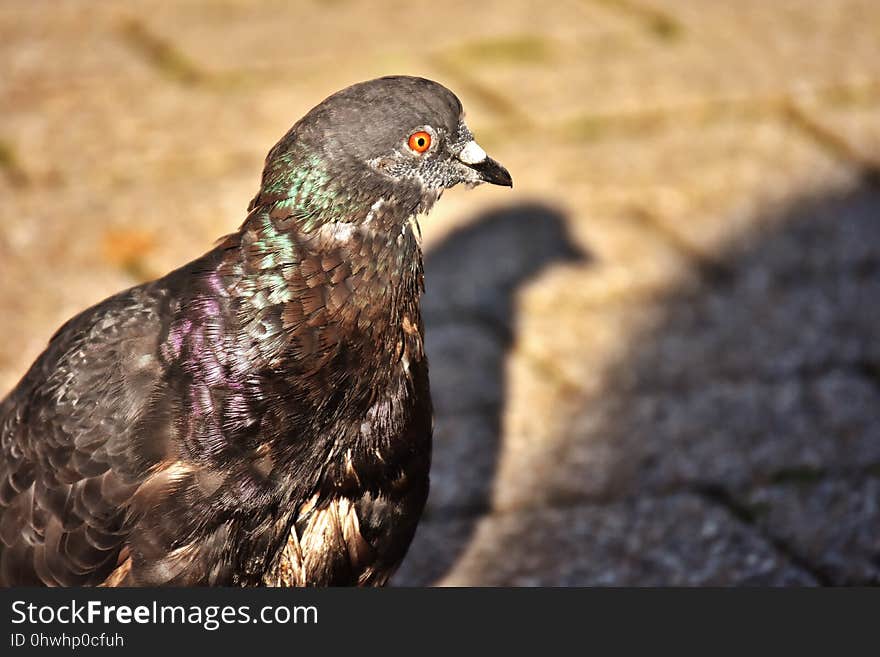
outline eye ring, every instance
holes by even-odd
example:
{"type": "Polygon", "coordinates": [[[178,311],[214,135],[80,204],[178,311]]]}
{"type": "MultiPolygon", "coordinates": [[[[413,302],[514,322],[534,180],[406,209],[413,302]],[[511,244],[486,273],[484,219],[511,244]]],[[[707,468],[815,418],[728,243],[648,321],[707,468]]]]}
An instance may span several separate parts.
{"type": "Polygon", "coordinates": [[[409,148],[414,152],[418,154],[421,154],[425,152],[430,148],[432,139],[430,134],[425,131],[417,131],[410,135],[407,143],[409,148]]]}

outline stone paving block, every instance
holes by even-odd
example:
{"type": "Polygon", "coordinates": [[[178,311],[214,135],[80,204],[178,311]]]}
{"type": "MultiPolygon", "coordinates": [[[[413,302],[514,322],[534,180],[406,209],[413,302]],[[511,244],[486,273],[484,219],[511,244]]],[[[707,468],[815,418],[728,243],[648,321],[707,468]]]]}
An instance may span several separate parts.
{"type": "MultiPolygon", "coordinates": [[[[750,528],[733,519],[725,511],[687,494],[658,499],[648,498],[604,506],[585,506],[485,516],[476,524],[455,566],[438,581],[441,585],[464,586],[553,586],[762,585],[808,585],[816,583],[809,574],[789,564],[775,549],[750,528]]],[[[461,543],[464,523],[435,521],[421,524],[409,555],[393,581],[397,585],[423,585],[431,582],[437,571],[436,562],[443,563],[443,550],[461,543]]]]}
{"type": "Polygon", "coordinates": [[[789,483],[758,489],[743,497],[763,531],[790,546],[792,551],[815,566],[830,583],[848,585],[880,584],[880,480],[871,477],[831,478],[823,480],[814,472],[792,472],[789,483]]]}
{"type": "Polygon", "coordinates": [[[143,80],[148,77],[149,69],[118,40],[109,37],[116,28],[122,3],[107,2],[102,0],[85,4],[68,0],[32,0],[34,1],[4,3],[0,8],[0,58],[3,74],[0,78],[0,96],[8,94],[25,94],[30,90],[45,90],[62,87],[70,88],[85,82],[131,79],[143,80]]]}
{"type": "MultiPolygon", "coordinates": [[[[878,351],[872,328],[880,317],[871,301],[880,291],[880,284],[872,277],[860,282],[857,277],[832,274],[825,280],[811,279],[806,273],[801,286],[769,286],[763,294],[742,290],[710,300],[703,305],[696,299],[686,297],[669,304],[667,319],[654,328],[656,338],[647,339],[637,351],[635,373],[640,383],[652,387],[691,385],[719,376],[739,379],[796,376],[802,372],[811,373],[832,367],[857,368],[876,360],[878,351]]],[[[621,383],[633,378],[627,370],[621,383]]]]}
{"type": "Polygon", "coordinates": [[[869,102],[869,99],[853,99],[849,105],[843,102],[839,105],[822,104],[814,99],[813,102],[802,102],[801,107],[806,116],[822,130],[842,141],[843,148],[850,149],[855,157],[863,159],[865,163],[880,170],[880,119],[875,102],[869,102]]]}
{"type": "Polygon", "coordinates": [[[765,384],[751,382],[706,384],[695,390],[673,390],[657,395],[612,396],[606,392],[600,398],[586,399],[578,410],[573,401],[559,402],[552,406],[561,417],[545,420],[546,428],[529,421],[536,410],[508,408],[505,418],[505,438],[497,472],[493,505],[502,509],[538,507],[574,499],[604,500],[651,491],[720,486],[730,488],[771,481],[791,470],[846,472],[880,462],[880,420],[877,390],[871,382],[841,373],[808,382],[793,381],[765,384]]]}
{"type": "Polygon", "coordinates": [[[553,363],[572,382],[591,380],[604,370],[606,385],[613,388],[639,386],[655,389],[707,381],[720,377],[766,379],[834,367],[859,367],[860,363],[877,361],[878,344],[874,337],[880,311],[871,300],[880,293],[877,269],[880,228],[876,220],[877,194],[871,190],[859,188],[834,192],[826,199],[797,201],[776,216],[754,218],[754,231],[743,234],[709,262],[716,268],[707,272],[704,284],[696,287],[688,279],[663,293],[660,289],[636,302],[619,301],[599,304],[579,291],[589,285],[593,272],[586,269],[574,273],[585,282],[579,286],[565,285],[566,281],[547,278],[526,288],[520,299],[518,348],[553,363]],[[565,330],[553,330],[563,315],[565,330]]]}
{"type": "Polygon", "coordinates": [[[557,183],[586,208],[581,214],[584,227],[589,226],[589,208],[614,206],[625,210],[631,220],[640,220],[644,235],[656,229],[682,248],[707,256],[716,253],[732,240],[782,216],[781,210],[807,190],[817,194],[851,184],[854,173],[795,129],[776,120],[720,120],[694,124],[682,120],[657,130],[638,131],[562,145],[559,150],[567,156],[556,159],[557,183]]]}
{"type": "Polygon", "coordinates": [[[768,3],[757,0],[746,0],[735,5],[724,3],[705,3],[698,0],[639,0],[643,6],[660,10],[681,23],[683,33],[691,35],[706,47],[706,56],[716,54],[717,76],[723,78],[725,62],[736,63],[730,70],[737,82],[753,77],[761,85],[756,88],[801,90],[812,85],[857,82],[876,77],[880,47],[877,42],[876,22],[872,20],[878,10],[877,4],[869,0],[784,0],[768,3]]]}
{"type": "Polygon", "coordinates": [[[311,67],[330,68],[350,60],[380,55],[392,61],[409,53],[427,53],[465,46],[464,54],[496,61],[522,63],[544,54],[544,49],[526,36],[553,34],[564,40],[586,35],[604,36],[609,30],[626,29],[627,22],[584,3],[569,1],[541,5],[525,2],[503,2],[496,0],[475,4],[457,1],[430,5],[394,0],[384,2],[381,7],[348,3],[323,3],[306,8],[300,5],[280,2],[223,3],[199,0],[173,5],[156,1],[148,14],[151,27],[173,40],[192,58],[218,71],[240,68],[278,70],[305,62],[311,67]],[[224,49],[215,48],[219,39],[224,42],[224,49]]]}
{"type": "Polygon", "coordinates": [[[506,369],[505,402],[501,417],[502,440],[500,445],[491,506],[496,509],[539,508],[569,501],[572,497],[579,499],[605,500],[626,495],[634,477],[626,473],[639,464],[596,429],[606,416],[587,403],[580,392],[560,385],[553,373],[535,369],[534,364],[519,357],[509,358],[506,369]]]}
{"type": "Polygon", "coordinates": [[[735,484],[772,479],[791,469],[841,471],[854,469],[880,461],[880,415],[877,410],[877,392],[871,383],[844,375],[830,375],[809,383],[791,382],[766,386],[753,384],[718,385],[694,394],[669,395],[662,399],[638,401],[631,405],[632,425],[626,420],[622,423],[634,454],[643,451],[638,481],[646,487],[682,482],[735,484]]]}
{"type": "MultiPolygon", "coordinates": [[[[872,328],[880,318],[871,300],[880,292],[877,281],[870,279],[860,283],[855,278],[836,275],[812,287],[769,289],[762,297],[743,293],[701,301],[698,297],[684,296],[658,308],[636,333],[630,335],[630,353],[607,364],[605,383],[610,389],[640,388],[656,390],[698,387],[715,379],[750,380],[772,380],[787,377],[809,376],[834,368],[860,370],[877,361],[878,349],[872,328]]],[[[585,355],[581,365],[557,344],[554,358],[572,379],[577,379],[580,371],[595,368],[596,356],[585,355]]],[[[626,349],[626,345],[619,345],[619,352],[626,349]]],[[[542,346],[541,353],[551,352],[542,346]]],[[[648,317],[649,311],[639,313],[648,317]]]]}
{"type": "MultiPolygon", "coordinates": [[[[282,121],[280,110],[271,116],[261,95],[248,101],[245,97],[234,99],[209,91],[183,92],[160,81],[98,79],[76,87],[57,86],[46,90],[33,89],[18,95],[0,95],[0,105],[5,115],[0,131],[0,140],[13,150],[31,184],[52,189],[87,186],[95,193],[120,193],[121,189],[137,190],[144,181],[175,181],[210,176],[219,184],[227,173],[247,169],[256,187],[265,153],[298,117],[295,107],[282,121]]],[[[193,179],[193,193],[209,194],[215,190],[197,188],[193,179]]]]}
{"type": "Polygon", "coordinates": [[[707,3],[696,0],[671,0],[633,3],[595,2],[609,17],[628,18],[632,31],[615,31],[600,38],[584,39],[566,49],[561,65],[545,71],[523,86],[521,70],[484,63],[471,69],[483,85],[519,91],[514,99],[540,120],[567,120],[585,116],[638,114],[653,108],[702,108],[708,102],[729,102],[748,110],[750,98],[776,99],[786,94],[845,83],[861,84],[878,77],[877,5],[869,0],[829,0],[766,2],[755,0],[733,4],[707,3]],[[659,10],[674,28],[660,31],[639,15],[621,8],[633,4],[659,10]]]}

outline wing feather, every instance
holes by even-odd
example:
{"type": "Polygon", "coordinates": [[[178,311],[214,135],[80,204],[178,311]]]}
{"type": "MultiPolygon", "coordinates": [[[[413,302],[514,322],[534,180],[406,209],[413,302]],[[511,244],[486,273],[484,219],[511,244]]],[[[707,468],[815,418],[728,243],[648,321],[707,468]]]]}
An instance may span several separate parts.
{"type": "Polygon", "coordinates": [[[117,559],[130,531],[127,509],[136,491],[168,443],[160,437],[158,449],[152,438],[159,433],[148,417],[163,375],[155,354],[162,329],[160,310],[163,294],[158,288],[148,286],[123,292],[73,318],[55,333],[47,348],[16,387],[0,405],[0,584],[86,585],[102,583],[117,566],[117,559]],[[137,434],[146,426],[155,430],[150,434],[137,434]]]}

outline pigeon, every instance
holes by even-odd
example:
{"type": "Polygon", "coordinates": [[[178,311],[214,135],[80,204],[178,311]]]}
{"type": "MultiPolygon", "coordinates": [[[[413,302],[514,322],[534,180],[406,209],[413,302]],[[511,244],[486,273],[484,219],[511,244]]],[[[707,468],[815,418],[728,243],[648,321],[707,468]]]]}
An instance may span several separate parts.
{"type": "Polygon", "coordinates": [[[0,406],[0,584],[7,586],[384,586],[404,557],[427,499],[431,456],[432,410],[419,301],[424,288],[418,217],[428,212],[447,187],[485,183],[512,187],[511,174],[480,147],[465,124],[460,100],[444,86],[421,77],[391,76],[352,85],[325,99],[295,124],[267,155],[260,188],[241,227],[204,255],[161,278],[116,294],[67,321],[0,406]]]}

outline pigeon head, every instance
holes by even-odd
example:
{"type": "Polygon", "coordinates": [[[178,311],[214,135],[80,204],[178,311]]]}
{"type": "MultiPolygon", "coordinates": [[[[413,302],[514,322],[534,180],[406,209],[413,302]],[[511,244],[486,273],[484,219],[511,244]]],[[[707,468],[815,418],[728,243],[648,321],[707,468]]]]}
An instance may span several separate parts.
{"type": "Polygon", "coordinates": [[[512,186],[512,178],[506,169],[487,155],[477,143],[464,122],[461,102],[453,93],[438,83],[418,77],[392,76],[355,84],[329,97],[306,114],[270,152],[263,178],[263,190],[270,197],[298,197],[300,202],[310,202],[302,190],[307,189],[309,195],[342,195],[351,200],[352,196],[410,199],[417,197],[416,210],[428,210],[444,189],[460,184],[472,186],[484,183],[512,186]]]}

